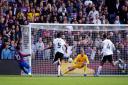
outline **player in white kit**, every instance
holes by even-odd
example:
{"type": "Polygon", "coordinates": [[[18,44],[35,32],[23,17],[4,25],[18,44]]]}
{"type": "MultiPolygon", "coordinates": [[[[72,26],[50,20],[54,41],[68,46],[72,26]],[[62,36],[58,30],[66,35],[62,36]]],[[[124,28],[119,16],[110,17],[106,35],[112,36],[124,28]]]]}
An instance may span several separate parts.
{"type": "Polygon", "coordinates": [[[64,48],[67,48],[66,43],[61,37],[61,33],[58,33],[57,36],[58,37],[53,40],[53,44],[55,56],[53,62],[53,64],[57,64],[58,68],[58,76],[62,75],[61,74],[61,62],[64,56],[64,52],[65,53],[67,49],[64,48]]]}
{"type": "Polygon", "coordinates": [[[104,39],[102,43],[102,49],[101,53],[103,56],[101,60],[100,66],[99,66],[97,71],[96,72],[94,76],[99,76],[100,73],[105,62],[108,61],[110,62],[112,66],[115,66],[115,64],[112,57],[113,57],[113,51],[115,50],[115,46],[114,45],[110,39],[107,39],[107,35],[105,33],[103,36],[104,39]]]}

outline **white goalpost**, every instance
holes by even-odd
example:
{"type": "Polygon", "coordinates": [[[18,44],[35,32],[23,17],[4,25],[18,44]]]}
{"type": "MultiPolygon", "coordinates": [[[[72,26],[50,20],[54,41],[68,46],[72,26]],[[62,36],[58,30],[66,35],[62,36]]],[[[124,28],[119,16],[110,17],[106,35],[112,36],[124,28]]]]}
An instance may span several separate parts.
{"type": "MultiPolygon", "coordinates": [[[[23,25],[21,26],[22,34],[22,50],[25,52],[32,54],[32,55],[27,58],[28,62],[32,69],[32,75],[57,75],[57,66],[52,64],[52,62],[54,55],[54,51],[53,47],[52,49],[42,50],[49,47],[52,43],[54,38],[56,38],[56,34],[59,32],[62,32],[62,38],[67,42],[69,47],[68,54],[65,55],[64,58],[61,69],[62,69],[62,72],[64,72],[66,68],[67,68],[73,64],[68,62],[68,58],[70,58],[74,59],[79,52],[80,47],[83,47],[89,59],[90,63],[88,66],[87,74],[89,75],[93,75],[98,67],[100,63],[100,61],[102,57],[100,54],[102,47],[101,49],[102,36],[105,32],[114,44],[116,48],[116,51],[114,51],[114,57],[113,55],[114,61],[116,61],[120,59],[125,63],[119,63],[114,67],[112,67],[107,61],[103,68],[103,70],[101,73],[101,75],[128,75],[128,25],[126,24],[68,24],[50,23],[31,23],[28,25],[23,25]],[[37,42],[40,42],[39,39],[40,37],[42,42],[41,47],[40,44],[37,42]]],[[[82,75],[83,73],[83,69],[77,69],[69,73],[69,75],[82,75]]]]}

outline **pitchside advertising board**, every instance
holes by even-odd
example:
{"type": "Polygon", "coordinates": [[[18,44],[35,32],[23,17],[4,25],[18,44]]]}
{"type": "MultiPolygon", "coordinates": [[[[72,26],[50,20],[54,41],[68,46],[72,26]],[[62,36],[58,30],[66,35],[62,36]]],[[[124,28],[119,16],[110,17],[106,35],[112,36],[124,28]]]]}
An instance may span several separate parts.
{"type": "Polygon", "coordinates": [[[0,75],[20,75],[21,73],[21,71],[19,67],[18,62],[15,60],[0,60],[0,75]]]}

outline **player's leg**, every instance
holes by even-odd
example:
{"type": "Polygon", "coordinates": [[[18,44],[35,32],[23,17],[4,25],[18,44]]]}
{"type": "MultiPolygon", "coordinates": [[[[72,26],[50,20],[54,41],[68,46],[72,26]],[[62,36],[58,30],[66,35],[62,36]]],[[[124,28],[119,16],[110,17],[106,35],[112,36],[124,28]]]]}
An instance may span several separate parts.
{"type": "Polygon", "coordinates": [[[28,74],[28,72],[24,67],[24,63],[22,62],[19,63],[20,68],[24,73],[28,74]]]}
{"type": "Polygon", "coordinates": [[[55,54],[55,56],[53,60],[53,64],[58,64],[59,61],[58,60],[57,54],[55,54]]]}
{"type": "Polygon", "coordinates": [[[59,60],[60,56],[63,56],[59,54],[61,53],[57,52],[55,55],[54,59],[53,60],[53,64],[59,65],[57,64],[59,63],[60,65],[60,58],[59,60]]]}
{"type": "Polygon", "coordinates": [[[61,70],[62,60],[64,55],[61,53],[59,53],[58,62],[58,76],[62,76],[61,70]]]}
{"type": "Polygon", "coordinates": [[[117,60],[118,61],[114,61],[114,66],[118,65],[119,61],[117,60]]]}
{"type": "Polygon", "coordinates": [[[25,68],[21,66],[22,67],[20,67],[22,71],[26,74],[28,74],[28,72],[25,68]]]}
{"type": "Polygon", "coordinates": [[[123,74],[124,73],[125,73],[127,68],[127,64],[121,59],[117,59],[119,60],[115,61],[116,64],[123,74]]]}
{"type": "Polygon", "coordinates": [[[24,68],[28,71],[28,75],[31,75],[31,68],[28,63],[24,61],[23,64],[24,62],[24,68]]]}
{"type": "Polygon", "coordinates": [[[114,66],[118,66],[120,62],[121,64],[123,60],[121,59],[117,59],[119,60],[113,61],[114,65],[114,66]]]}
{"type": "Polygon", "coordinates": [[[72,71],[78,67],[75,66],[70,66],[72,67],[68,67],[68,69],[63,73],[65,74],[70,73],[68,72],[72,71]]]}
{"type": "Polygon", "coordinates": [[[107,56],[104,56],[101,61],[99,66],[94,76],[99,76],[102,70],[102,68],[107,59],[107,56]]]}
{"type": "Polygon", "coordinates": [[[57,66],[58,76],[59,74],[60,69],[59,71],[60,67],[58,57],[58,51],[55,55],[55,56],[53,60],[53,64],[56,64],[57,66]]]}
{"type": "Polygon", "coordinates": [[[61,61],[59,57],[58,59],[58,76],[62,75],[61,74],[61,61]]]}
{"type": "Polygon", "coordinates": [[[87,72],[87,64],[86,64],[82,67],[84,67],[84,76],[87,76],[86,70],[87,72]]]}
{"type": "Polygon", "coordinates": [[[57,64],[58,76],[62,75],[61,74],[61,63],[63,56],[63,54],[58,52],[55,54],[55,57],[53,61],[53,64],[57,64]]]}
{"type": "Polygon", "coordinates": [[[112,64],[110,65],[115,66],[116,64],[117,63],[113,61],[113,59],[112,55],[109,55],[107,59],[108,59],[108,61],[112,64]]]}

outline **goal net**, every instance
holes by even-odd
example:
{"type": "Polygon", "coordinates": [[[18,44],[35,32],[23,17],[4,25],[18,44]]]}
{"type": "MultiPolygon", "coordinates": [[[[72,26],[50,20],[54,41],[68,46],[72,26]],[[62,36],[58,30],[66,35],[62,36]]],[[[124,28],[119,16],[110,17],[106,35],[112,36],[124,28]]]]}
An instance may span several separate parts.
{"type": "MultiPolygon", "coordinates": [[[[101,52],[102,47],[101,45],[103,37],[104,32],[105,33],[109,36],[107,36],[114,44],[116,48],[116,50],[114,52],[113,59],[115,63],[116,61],[116,66],[114,67],[107,61],[104,65],[101,72],[101,75],[128,75],[128,25],[111,25],[105,24],[101,25],[91,24],[57,24],[39,23],[29,23],[31,24],[25,26],[21,26],[22,30],[22,48],[23,50],[32,54],[28,59],[28,61],[30,65],[32,68],[32,74],[37,75],[57,75],[57,66],[52,64],[52,63],[54,56],[54,49],[52,48],[48,49],[44,49],[52,45],[53,39],[56,38],[56,35],[59,31],[60,32],[62,33],[62,37],[66,42],[68,45],[68,51],[69,52],[65,53],[64,58],[62,62],[62,67],[61,65],[62,74],[70,65],[71,67],[73,63],[68,62],[68,58],[76,59],[74,58],[80,53],[80,49],[81,47],[85,49],[84,50],[89,59],[90,63],[86,72],[88,76],[89,75],[93,75],[97,69],[103,56],[102,57],[101,52]]],[[[70,72],[67,74],[65,75],[83,75],[84,71],[83,72],[83,68],[79,69],[75,69],[74,71],[70,72]]]]}

